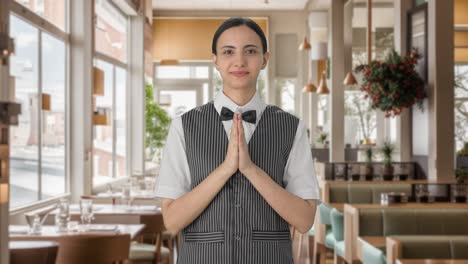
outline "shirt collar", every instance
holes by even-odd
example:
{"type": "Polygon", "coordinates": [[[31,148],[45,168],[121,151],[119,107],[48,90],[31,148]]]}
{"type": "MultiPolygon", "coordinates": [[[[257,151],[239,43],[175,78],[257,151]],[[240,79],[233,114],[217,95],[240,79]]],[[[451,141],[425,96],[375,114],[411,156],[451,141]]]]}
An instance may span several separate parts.
{"type": "Polygon", "coordinates": [[[239,106],[221,91],[217,95],[214,100],[214,105],[216,110],[220,115],[222,107],[226,107],[235,113],[237,111],[242,113],[247,111],[254,110],[256,111],[257,123],[261,115],[265,109],[266,105],[260,97],[257,90],[254,95],[248,103],[243,106],[239,106]]]}

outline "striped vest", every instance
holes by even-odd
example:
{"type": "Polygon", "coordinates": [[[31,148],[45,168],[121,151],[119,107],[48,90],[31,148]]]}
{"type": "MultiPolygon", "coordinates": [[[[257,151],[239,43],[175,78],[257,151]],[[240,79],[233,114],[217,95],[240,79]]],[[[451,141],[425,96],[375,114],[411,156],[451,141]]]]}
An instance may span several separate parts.
{"type": "MultiPolygon", "coordinates": [[[[183,239],[178,260],[178,264],[234,264],[238,263],[253,264],[263,263],[274,264],[293,264],[289,224],[279,216],[241,173],[237,171],[229,180],[204,211],[188,226],[182,232],[183,239]]],[[[199,184],[225,160],[228,143],[228,138],[221,120],[212,102],[185,113],[182,117],[186,148],[186,153],[191,175],[191,189],[195,188],[199,184]]],[[[299,119],[275,106],[267,106],[261,117],[248,145],[251,160],[271,177],[275,182],[284,187],[283,178],[284,171],[297,129],[299,119]]]]}

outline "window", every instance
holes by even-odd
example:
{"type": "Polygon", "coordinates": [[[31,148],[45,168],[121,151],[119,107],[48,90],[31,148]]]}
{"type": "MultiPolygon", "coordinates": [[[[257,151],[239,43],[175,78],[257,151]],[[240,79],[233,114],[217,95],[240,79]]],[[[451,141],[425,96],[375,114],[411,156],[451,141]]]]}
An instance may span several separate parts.
{"type": "Polygon", "coordinates": [[[127,62],[127,17],[121,13],[121,11],[114,6],[110,0],[95,0],[95,11],[96,15],[95,34],[95,48],[97,52],[116,59],[122,62],[127,62]]]}
{"type": "Polygon", "coordinates": [[[295,83],[294,79],[279,79],[277,80],[276,81],[276,87],[277,89],[280,93],[281,107],[283,110],[292,114],[295,114],[295,83]]]}
{"type": "Polygon", "coordinates": [[[454,103],[455,109],[455,130],[454,128],[455,138],[456,150],[463,148],[464,142],[468,142],[468,65],[464,64],[455,64],[455,99],[454,103]]]}
{"type": "Polygon", "coordinates": [[[10,168],[11,197],[10,201],[12,208],[65,193],[66,189],[66,108],[66,71],[67,67],[66,52],[66,42],[51,35],[24,21],[15,15],[10,15],[10,32],[16,43],[16,51],[11,60],[10,72],[15,79],[16,101],[21,104],[21,113],[19,117],[19,125],[11,127],[10,168]],[[42,109],[41,94],[50,95],[50,109],[42,109]]]}
{"type": "Polygon", "coordinates": [[[66,9],[67,0],[14,0],[17,2],[43,18],[47,20],[56,26],[65,31],[66,27],[65,19],[66,9]]]}
{"type": "Polygon", "coordinates": [[[126,108],[126,70],[120,67],[101,60],[96,60],[96,66],[104,72],[104,96],[95,96],[96,109],[105,109],[109,115],[111,120],[108,125],[94,125],[93,158],[93,165],[94,169],[93,178],[93,183],[97,185],[105,183],[113,178],[127,176],[126,163],[126,138],[126,108]]]}

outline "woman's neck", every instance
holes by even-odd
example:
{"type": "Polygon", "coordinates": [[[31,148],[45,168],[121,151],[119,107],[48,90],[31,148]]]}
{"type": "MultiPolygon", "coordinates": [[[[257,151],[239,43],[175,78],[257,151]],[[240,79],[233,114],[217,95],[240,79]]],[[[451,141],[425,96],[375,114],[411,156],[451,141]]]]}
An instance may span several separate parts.
{"type": "Polygon", "coordinates": [[[239,106],[243,106],[246,104],[252,99],[256,92],[256,87],[251,88],[247,90],[241,89],[232,89],[225,87],[223,89],[224,94],[228,97],[235,103],[239,106]]]}

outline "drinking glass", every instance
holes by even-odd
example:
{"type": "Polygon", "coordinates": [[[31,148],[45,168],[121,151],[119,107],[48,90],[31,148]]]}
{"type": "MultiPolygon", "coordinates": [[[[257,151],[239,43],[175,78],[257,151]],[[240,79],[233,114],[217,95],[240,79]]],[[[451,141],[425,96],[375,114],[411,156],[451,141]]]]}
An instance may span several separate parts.
{"type": "Polygon", "coordinates": [[[55,223],[57,227],[58,232],[66,232],[67,230],[67,225],[70,218],[69,207],[69,203],[68,199],[64,198],[60,199],[57,205],[57,209],[58,209],[57,213],[55,216],[55,223]]]}
{"type": "Polygon", "coordinates": [[[93,219],[93,208],[92,203],[93,205],[92,199],[81,199],[80,202],[80,212],[81,220],[82,224],[86,226],[87,230],[88,229],[93,219]]]}

